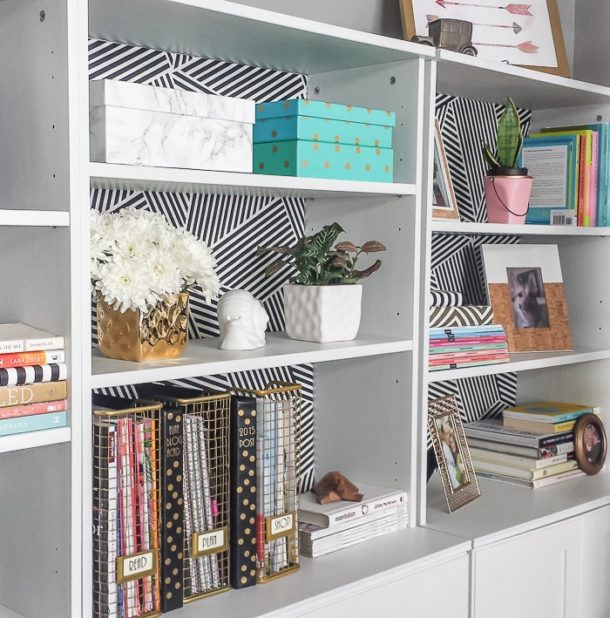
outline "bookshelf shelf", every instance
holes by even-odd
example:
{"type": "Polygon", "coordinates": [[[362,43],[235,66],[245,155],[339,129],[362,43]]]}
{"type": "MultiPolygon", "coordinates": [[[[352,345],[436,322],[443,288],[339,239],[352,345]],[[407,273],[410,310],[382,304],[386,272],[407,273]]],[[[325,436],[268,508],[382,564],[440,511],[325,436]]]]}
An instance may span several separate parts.
{"type": "Polygon", "coordinates": [[[431,226],[432,232],[457,234],[484,235],[508,235],[531,236],[574,236],[581,237],[585,236],[602,237],[610,236],[610,227],[588,227],[545,225],[525,225],[503,224],[477,223],[433,220],[431,226]]]}
{"type": "Polygon", "coordinates": [[[443,491],[438,474],[434,475],[429,484],[427,514],[427,527],[468,539],[472,539],[475,547],[484,545],[545,526],[610,504],[610,473],[606,470],[594,476],[581,477],[540,489],[534,489],[486,479],[479,479],[482,496],[471,504],[451,515],[447,513],[443,491]]]}
{"type": "Polygon", "coordinates": [[[337,197],[403,196],[415,194],[415,184],[353,181],[274,176],[153,167],[90,163],[91,184],[93,188],[136,190],[145,190],[249,196],[277,196],[293,198],[337,197]]]}
{"type": "MultiPolygon", "coordinates": [[[[436,562],[462,555],[469,550],[469,543],[441,532],[421,528],[399,531],[375,539],[373,551],[370,543],[361,544],[317,559],[302,558],[299,572],[273,583],[273,594],[270,594],[268,586],[256,586],[248,590],[232,591],[205,600],[205,612],[211,615],[223,615],[250,618],[258,617],[275,618],[290,615],[300,615],[313,607],[327,607],[327,596],[338,588],[353,586],[359,590],[382,585],[402,573],[406,574],[428,567],[436,562]],[[312,597],[319,597],[312,605],[312,597]]],[[[174,612],[175,618],[195,618],[201,615],[202,608],[200,604],[194,603],[174,612]]]]}
{"type": "Polygon", "coordinates": [[[18,434],[0,437],[0,453],[7,453],[27,449],[51,445],[67,443],[71,441],[71,431],[69,427],[61,427],[63,428],[50,429],[41,431],[18,434]]]}
{"type": "Polygon", "coordinates": [[[2,209],[0,212],[0,226],[23,227],[65,227],[69,226],[70,216],[68,212],[54,211],[14,210],[8,210],[2,209]]]}
{"type": "Polygon", "coordinates": [[[350,359],[405,352],[412,350],[413,345],[411,340],[392,340],[385,338],[361,336],[354,341],[320,344],[292,340],[283,334],[267,334],[267,346],[258,350],[240,352],[224,351],[217,348],[218,339],[191,340],[183,357],[170,361],[161,361],[146,363],[135,363],[105,358],[96,352],[93,358],[93,373],[91,381],[92,388],[102,388],[123,385],[210,375],[305,363],[315,363],[350,359]]]}
{"type": "Polygon", "coordinates": [[[571,365],[601,360],[610,358],[610,349],[597,349],[580,346],[573,351],[561,352],[539,352],[511,354],[509,362],[492,365],[472,367],[442,371],[428,372],[428,379],[429,383],[479,376],[494,375],[511,372],[525,371],[571,365]]]}
{"type": "Polygon", "coordinates": [[[610,97],[610,88],[512,65],[508,65],[478,58],[471,58],[458,53],[445,50],[438,50],[438,68],[437,92],[486,101],[501,102],[508,96],[512,96],[520,106],[533,110],[542,110],[592,105],[607,104],[610,97]]]}
{"type": "Polygon", "coordinates": [[[195,55],[307,74],[370,66],[422,57],[434,58],[435,50],[408,42],[370,34],[228,2],[213,0],[178,0],[170,2],[166,0],[90,0],[90,36],[127,43],[141,44],[144,40],[150,48],[173,50],[195,55]],[[173,28],[166,28],[169,22],[173,28]]]}

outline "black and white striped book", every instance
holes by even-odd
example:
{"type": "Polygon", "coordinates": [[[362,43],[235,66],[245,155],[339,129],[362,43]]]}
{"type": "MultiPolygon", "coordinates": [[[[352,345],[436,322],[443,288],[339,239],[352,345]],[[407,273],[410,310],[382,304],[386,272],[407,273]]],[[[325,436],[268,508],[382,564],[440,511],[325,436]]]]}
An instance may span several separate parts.
{"type": "Polygon", "coordinates": [[[0,368],[0,386],[12,386],[52,381],[65,380],[67,376],[67,367],[65,363],[51,363],[43,365],[33,365],[21,367],[0,368]]]}

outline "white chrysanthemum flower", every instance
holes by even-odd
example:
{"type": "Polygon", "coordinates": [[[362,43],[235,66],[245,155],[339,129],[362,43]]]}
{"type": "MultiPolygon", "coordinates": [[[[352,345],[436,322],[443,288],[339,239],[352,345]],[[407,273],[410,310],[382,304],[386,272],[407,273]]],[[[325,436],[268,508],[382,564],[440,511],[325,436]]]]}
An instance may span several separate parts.
{"type": "Polygon", "coordinates": [[[195,283],[200,285],[208,302],[220,292],[220,282],[216,272],[216,263],[208,246],[184,230],[173,228],[162,215],[133,207],[127,207],[117,212],[101,214],[91,211],[91,276],[94,289],[102,294],[108,303],[121,311],[139,309],[145,313],[164,296],[180,292],[195,283]]]}

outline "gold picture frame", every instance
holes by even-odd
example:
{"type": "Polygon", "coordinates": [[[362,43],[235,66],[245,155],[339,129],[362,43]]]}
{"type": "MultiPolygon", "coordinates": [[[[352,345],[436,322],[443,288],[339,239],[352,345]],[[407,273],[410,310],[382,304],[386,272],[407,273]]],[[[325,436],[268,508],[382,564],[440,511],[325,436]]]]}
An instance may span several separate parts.
{"type": "Polygon", "coordinates": [[[603,468],[607,453],[607,440],[606,433],[601,418],[594,414],[585,414],[579,417],[574,427],[574,441],[575,457],[581,469],[587,474],[592,475],[596,474],[603,468]]]}
{"type": "Polygon", "coordinates": [[[435,121],[434,154],[432,198],[432,217],[435,219],[447,219],[460,220],[459,213],[457,206],[457,202],[452,182],[446,154],[442,140],[440,125],[437,118],[435,121]]]}
{"type": "Polygon", "coordinates": [[[428,402],[428,426],[448,507],[450,513],[478,498],[481,494],[465,435],[456,400],[454,396],[448,396],[428,402]]]}
{"type": "Polygon", "coordinates": [[[429,33],[421,28],[421,14],[466,20],[473,23],[473,44],[476,48],[480,57],[507,62],[498,58],[498,51],[503,48],[510,57],[509,63],[531,69],[566,77],[570,76],[569,68],[558,7],[556,0],[529,0],[527,4],[509,3],[489,7],[489,13],[485,13],[485,8],[475,3],[452,2],[445,6],[435,0],[400,0],[404,39],[411,40],[415,35],[426,37],[429,33]],[[495,37],[486,45],[477,40],[479,33],[477,27],[490,29],[502,36],[505,32],[516,37],[512,45],[507,41],[501,42],[495,37]],[[536,65],[527,64],[525,58],[534,56],[539,50],[546,58],[555,57],[554,63],[536,65]],[[507,7],[518,6],[523,13],[512,13],[507,7]],[[523,56],[524,62],[512,61],[515,57],[523,56]],[[546,11],[539,11],[540,8],[546,8],[546,11]],[[416,4],[417,13],[413,10],[416,4]],[[538,48],[534,52],[532,46],[538,48]],[[417,24],[420,28],[417,32],[417,24]]]}

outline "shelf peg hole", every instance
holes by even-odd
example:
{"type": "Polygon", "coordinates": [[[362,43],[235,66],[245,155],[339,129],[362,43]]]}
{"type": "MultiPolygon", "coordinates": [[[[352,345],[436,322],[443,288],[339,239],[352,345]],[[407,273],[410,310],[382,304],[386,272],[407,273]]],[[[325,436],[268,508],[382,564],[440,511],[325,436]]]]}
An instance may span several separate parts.
{"type": "Polygon", "coordinates": [[[318,95],[320,93],[320,89],[319,87],[315,87],[314,90],[314,94],[318,95]]]}
{"type": "Polygon", "coordinates": [[[39,14],[39,16],[40,22],[44,22],[46,18],[46,14],[44,10],[41,10],[39,14]]]}
{"type": "Polygon", "coordinates": [[[397,81],[395,76],[391,76],[389,81],[391,85],[395,85],[397,81]]]}
{"type": "Polygon", "coordinates": [[[603,120],[603,116],[600,114],[599,113],[596,117],[596,122],[602,122],[603,120]]]}

